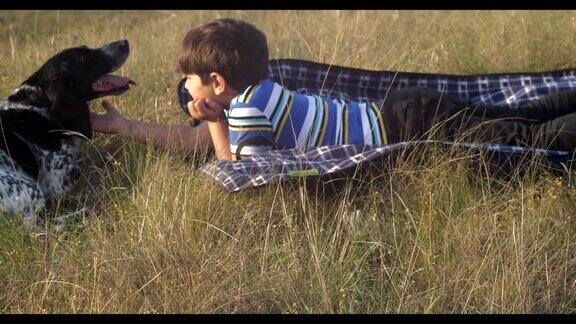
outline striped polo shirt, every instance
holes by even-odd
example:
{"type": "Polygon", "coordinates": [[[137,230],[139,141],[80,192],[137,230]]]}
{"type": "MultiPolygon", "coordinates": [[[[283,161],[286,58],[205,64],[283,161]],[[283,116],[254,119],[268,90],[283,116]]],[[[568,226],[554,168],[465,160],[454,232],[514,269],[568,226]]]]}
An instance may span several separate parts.
{"type": "Polygon", "coordinates": [[[229,135],[232,154],[250,155],[264,152],[273,149],[307,148],[328,145],[352,144],[359,145],[384,145],[388,144],[382,116],[379,107],[374,103],[362,103],[337,99],[331,100],[325,100],[318,96],[299,94],[284,88],[280,85],[269,80],[263,80],[259,84],[250,86],[244,91],[231,100],[230,107],[226,112],[229,125],[229,135]],[[237,152],[239,145],[242,152],[237,152]]]}

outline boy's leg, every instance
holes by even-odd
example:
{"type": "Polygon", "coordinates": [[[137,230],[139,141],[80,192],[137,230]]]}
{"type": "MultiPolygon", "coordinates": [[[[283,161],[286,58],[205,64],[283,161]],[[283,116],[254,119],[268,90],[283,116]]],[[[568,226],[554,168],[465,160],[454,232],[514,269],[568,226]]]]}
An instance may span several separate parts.
{"type": "Polygon", "coordinates": [[[430,89],[414,87],[391,91],[387,99],[381,105],[390,143],[394,142],[426,138],[453,139],[479,143],[487,142],[518,146],[536,146],[542,148],[562,150],[576,150],[576,92],[567,92],[552,94],[528,103],[520,108],[479,106],[473,114],[467,113],[466,104],[430,89]]]}
{"type": "Polygon", "coordinates": [[[534,146],[548,149],[557,150],[572,151],[576,149],[576,113],[572,113],[556,118],[550,121],[533,126],[534,146]]]}
{"type": "Polygon", "coordinates": [[[521,121],[517,121],[502,119],[493,119],[491,120],[475,116],[464,116],[451,125],[451,133],[455,140],[479,143],[491,143],[518,146],[524,146],[555,150],[571,151],[576,149],[576,113],[571,113],[546,122],[535,124],[528,123],[521,121]]]}
{"type": "Polygon", "coordinates": [[[445,120],[450,118],[460,107],[457,102],[450,99],[446,95],[431,89],[419,87],[407,87],[407,88],[391,90],[385,100],[377,103],[384,117],[384,122],[387,133],[387,137],[390,143],[422,139],[434,139],[443,137],[443,132],[445,128],[440,126],[445,120]]]}
{"type": "Polygon", "coordinates": [[[501,118],[515,118],[522,119],[528,122],[537,123],[545,122],[561,116],[576,112],[576,91],[569,91],[550,94],[531,101],[518,108],[512,108],[500,106],[493,106],[480,104],[468,107],[464,113],[467,115],[482,117],[486,119],[501,118]]]}

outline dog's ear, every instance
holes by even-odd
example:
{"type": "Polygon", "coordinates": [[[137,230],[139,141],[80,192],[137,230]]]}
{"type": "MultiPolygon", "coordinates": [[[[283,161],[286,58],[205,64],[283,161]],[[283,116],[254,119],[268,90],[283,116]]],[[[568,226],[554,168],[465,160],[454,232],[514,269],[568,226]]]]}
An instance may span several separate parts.
{"type": "Polygon", "coordinates": [[[49,113],[52,120],[58,123],[63,129],[78,132],[91,139],[93,134],[90,121],[89,108],[85,100],[81,99],[75,83],[71,78],[65,77],[61,77],[51,81],[47,87],[46,92],[52,103],[49,109],[49,113]]]}

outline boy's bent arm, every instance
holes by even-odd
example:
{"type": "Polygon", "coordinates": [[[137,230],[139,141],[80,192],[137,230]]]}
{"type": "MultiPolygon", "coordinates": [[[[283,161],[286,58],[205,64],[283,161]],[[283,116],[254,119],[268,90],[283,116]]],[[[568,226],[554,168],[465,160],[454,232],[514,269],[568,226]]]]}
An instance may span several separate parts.
{"type": "Polygon", "coordinates": [[[230,149],[229,135],[228,124],[225,119],[220,119],[219,121],[213,122],[206,122],[203,124],[208,124],[209,129],[212,140],[214,146],[216,157],[220,160],[224,159],[229,160],[236,160],[230,149]]]}

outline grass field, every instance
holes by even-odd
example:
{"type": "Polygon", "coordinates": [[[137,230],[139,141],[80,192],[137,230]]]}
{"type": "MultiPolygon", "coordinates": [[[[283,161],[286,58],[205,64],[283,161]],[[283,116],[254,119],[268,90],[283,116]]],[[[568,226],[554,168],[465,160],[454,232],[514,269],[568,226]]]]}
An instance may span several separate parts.
{"type": "MultiPolygon", "coordinates": [[[[399,162],[395,168],[367,186],[356,186],[354,180],[330,194],[297,183],[227,194],[195,170],[212,158],[201,152],[195,157],[158,149],[120,137],[99,135],[84,147],[90,162],[85,165],[80,185],[49,208],[49,216],[56,216],[87,206],[94,207],[78,225],[60,234],[51,230],[29,233],[13,215],[4,215],[0,222],[0,312],[5,313],[490,313],[571,313],[576,311],[576,192],[572,173],[557,177],[538,167],[525,177],[502,179],[487,177],[458,158],[444,159],[436,152],[427,152],[420,163],[399,162]]],[[[176,104],[175,84],[180,77],[174,70],[179,43],[187,30],[214,17],[235,17],[250,21],[266,33],[272,58],[299,58],[360,68],[465,74],[556,69],[576,67],[576,12],[484,11],[355,11],[85,11],[2,11],[0,15],[0,96],[5,97],[54,53],[68,46],[83,44],[94,46],[126,37],[131,43],[131,56],[120,72],[140,82],[127,93],[111,100],[130,118],[171,123],[188,123],[176,104]]],[[[98,100],[90,105],[100,111],[98,100]]]]}

